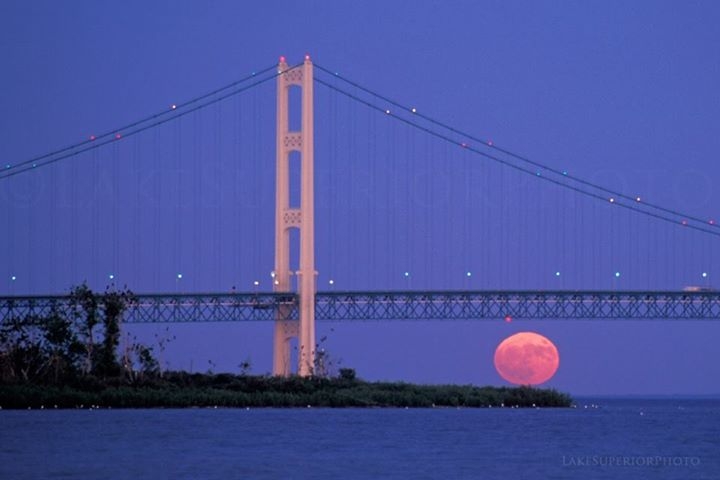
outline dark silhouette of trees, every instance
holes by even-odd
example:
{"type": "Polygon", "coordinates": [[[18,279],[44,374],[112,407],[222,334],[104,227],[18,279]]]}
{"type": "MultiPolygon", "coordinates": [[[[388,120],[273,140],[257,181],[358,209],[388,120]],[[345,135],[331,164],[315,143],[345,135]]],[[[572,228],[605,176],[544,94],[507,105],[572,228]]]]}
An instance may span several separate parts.
{"type": "MultiPolygon", "coordinates": [[[[109,377],[120,377],[127,368],[132,369],[132,362],[122,366],[118,360],[118,351],[121,329],[122,314],[134,300],[134,295],[126,288],[122,290],[108,289],[102,294],[95,293],[85,283],[71,289],[67,309],[56,308],[46,317],[14,318],[0,325],[0,380],[6,383],[25,382],[58,384],[84,376],[109,377]]],[[[153,364],[149,348],[132,347],[138,359],[138,363],[144,366],[153,364]]]]}
{"type": "Polygon", "coordinates": [[[117,356],[117,350],[120,338],[120,324],[123,311],[128,307],[129,303],[133,301],[133,296],[131,292],[126,289],[122,291],[111,291],[108,289],[100,298],[103,311],[103,324],[104,328],[103,339],[95,367],[95,373],[101,376],[119,376],[122,372],[122,367],[118,361],[117,356]]]}

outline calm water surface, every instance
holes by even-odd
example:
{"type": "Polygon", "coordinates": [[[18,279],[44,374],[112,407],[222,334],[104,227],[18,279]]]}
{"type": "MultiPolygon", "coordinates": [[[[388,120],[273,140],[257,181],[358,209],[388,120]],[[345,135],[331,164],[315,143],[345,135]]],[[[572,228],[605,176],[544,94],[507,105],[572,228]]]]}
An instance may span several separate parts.
{"type": "Polygon", "coordinates": [[[577,409],[286,409],[82,410],[0,411],[0,479],[140,479],[411,478],[593,479],[597,478],[720,479],[720,400],[601,400],[579,399],[577,409]]]}

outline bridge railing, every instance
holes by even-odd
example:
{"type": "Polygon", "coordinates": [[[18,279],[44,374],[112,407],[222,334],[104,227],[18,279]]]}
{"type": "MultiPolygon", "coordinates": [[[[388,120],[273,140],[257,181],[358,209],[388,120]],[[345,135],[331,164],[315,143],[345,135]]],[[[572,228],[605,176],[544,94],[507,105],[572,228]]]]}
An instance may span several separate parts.
{"type": "MultiPolygon", "coordinates": [[[[495,319],[720,319],[720,292],[636,291],[447,291],[339,292],[317,292],[314,318],[323,321],[381,320],[460,320],[495,319]]],[[[208,322],[298,320],[298,296],[294,293],[276,293],[230,293],[135,295],[123,315],[123,322],[130,323],[208,322]]],[[[14,296],[0,298],[0,323],[18,322],[27,323],[39,323],[53,315],[60,314],[71,318],[77,311],[70,296],[14,296]]]]}
{"type": "Polygon", "coordinates": [[[138,296],[136,302],[124,313],[124,321],[128,323],[172,322],[215,322],[238,321],[267,321],[279,319],[288,320],[293,320],[298,318],[297,299],[294,293],[240,293],[236,294],[155,295],[146,295],[138,296]]]}
{"type": "MultiPolygon", "coordinates": [[[[296,294],[292,293],[226,293],[210,294],[160,294],[134,295],[123,314],[123,322],[128,323],[208,322],[291,320],[297,319],[298,314],[296,294]]],[[[14,296],[12,297],[0,297],[0,323],[18,322],[32,324],[38,323],[54,315],[61,315],[72,319],[78,308],[73,306],[73,299],[69,296],[14,296]]],[[[99,314],[103,313],[101,308],[99,314]]]]}
{"type": "Polygon", "coordinates": [[[460,320],[483,319],[720,319],[720,292],[635,291],[417,291],[399,292],[321,292],[316,295],[316,320],[460,320]]]}

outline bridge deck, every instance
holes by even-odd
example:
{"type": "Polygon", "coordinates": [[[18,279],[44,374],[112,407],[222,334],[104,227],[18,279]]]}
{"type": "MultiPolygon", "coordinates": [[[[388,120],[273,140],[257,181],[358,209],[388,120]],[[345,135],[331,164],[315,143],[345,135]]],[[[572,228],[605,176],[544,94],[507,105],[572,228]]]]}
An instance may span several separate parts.
{"type": "MultiPolygon", "coordinates": [[[[648,291],[445,291],[339,292],[319,292],[316,297],[316,320],[333,321],[364,320],[470,320],[511,318],[516,319],[720,319],[720,292],[648,291]]],[[[294,320],[298,317],[298,296],[293,293],[254,293],[164,294],[138,295],[124,314],[124,321],[130,323],[258,321],[270,321],[278,318],[294,320]]],[[[13,296],[0,298],[0,323],[17,321],[36,323],[53,314],[73,315],[76,310],[70,296],[13,296]]]]}

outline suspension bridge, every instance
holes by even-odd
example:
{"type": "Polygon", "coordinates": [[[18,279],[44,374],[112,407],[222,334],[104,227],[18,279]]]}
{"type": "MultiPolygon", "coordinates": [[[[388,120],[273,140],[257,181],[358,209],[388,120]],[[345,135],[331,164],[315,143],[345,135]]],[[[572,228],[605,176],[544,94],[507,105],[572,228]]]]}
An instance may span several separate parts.
{"type": "MultiPolygon", "coordinates": [[[[222,242],[226,223],[248,223],[242,213],[220,214],[227,205],[217,192],[226,182],[258,183],[253,211],[274,203],[274,263],[269,280],[254,280],[254,291],[182,292],[188,276],[174,272],[174,293],[137,295],[123,316],[127,323],[168,322],[267,321],[275,322],[273,374],[290,374],[290,339],[298,338],[298,374],[310,375],[315,355],[315,321],[383,320],[558,319],[720,319],[720,292],[693,282],[694,278],[708,279],[719,231],[716,221],[647,201],[641,195],[623,193],[518,154],[428,116],[313,63],[308,56],[301,64],[290,66],[284,60],[232,84],[122,127],[89,136],[85,141],[28,160],[5,165],[0,177],[5,186],[50,170],[49,202],[68,202],[76,227],[66,236],[71,258],[49,261],[86,279],[73,258],[87,248],[94,259],[82,268],[94,269],[109,258],[109,271],[117,272],[129,257],[142,256],[141,237],[169,220],[159,197],[175,202],[178,215],[190,209],[183,194],[198,190],[196,203],[210,199],[208,208],[201,209],[191,235],[196,246],[222,242]],[[207,131],[197,113],[272,83],[276,84],[274,200],[270,201],[268,185],[252,178],[254,163],[241,175],[218,171],[216,183],[203,181],[199,158],[222,155],[220,133],[207,131]],[[330,204],[315,206],[316,86],[336,97],[325,106],[327,129],[355,124],[356,118],[338,122],[339,103],[345,101],[363,108],[371,128],[371,138],[360,139],[352,127],[342,139],[331,140],[323,154],[371,166],[368,170],[345,172],[342,179],[330,177],[319,192],[330,204]],[[373,260],[376,268],[401,272],[387,289],[377,274],[372,289],[337,289],[334,277],[320,283],[315,253],[328,265],[350,263],[358,277],[369,278],[361,260],[354,264],[357,247],[349,238],[375,245],[364,260],[373,260]],[[550,203],[544,217],[520,212],[521,237],[532,237],[539,254],[529,258],[516,237],[498,227],[499,241],[488,226],[478,233],[468,217],[503,217],[509,205],[539,206],[534,192],[553,188],[560,206],[550,203]],[[136,145],[130,174],[122,171],[120,144],[142,135],[158,150],[166,149],[168,160],[158,159],[154,171],[143,171],[141,146],[136,145]],[[77,187],[72,177],[79,175],[76,158],[85,155],[94,194],[85,204],[103,203],[103,188],[115,194],[107,210],[92,207],[94,218],[82,220],[83,186],[77,187]],[[106,223],[104,217],[121,218],[122,189],[129,191],[135,254],[130,256],[116,239],[122,236],[117,219],[106,223]],[[604,270],[602,256],[629,258],[627,269],[607,268],[613,288],[582,288],[580,279],[604,270]],[[503,174],[474,176],[474,168],[452,167],[435,160],[452,154],[480,160],[503,174]],[[181,127],[176,126],[170,143],[154,132],[167,125],[188,125],[211,139],[209,150],[195,139],[189,148],[183,144],[181,127]],[[544,285],[524,289],[498,288],[492,278],[499,271],[503,281],[529,282],[531,265],[550,271],[544,285]],[[458,268],[457,256],[467,243],[481,243],[483,271],[458,268]],[[346,229],[346,239],[327,236],[315,241],[317,210],[327,213],[325,218],[346,229]],[[552,234],[561,225],[591,237],[611,236],[604,247],[587,247],[585,242],[568,240],[569,234],[552,234]],[[398,257],[408,265],[423,257],[426,288],[410,288],[418,275],[397,265],[398,257]],[[651,288],[659,268],[665,268],[664,279],[682,278],[676,288],[651,288]],[[634,275],[638,281],[647,272],[646,288],[626,288],[619,279],[634,275]],[[659,253],[681,250],[668,267],[657,267],[659,253]],[[445,248],[432,245],[430,230],[446,230],[445,248]],[[110,151],[109,171],[97,168],[102,151],[110,151]],[[212,224],[213,242],[200,238],[204,222],[212,224]],[[101,251],[101,228],[109,232],[111,248],[101,251]],[[177,177],[177,191],[166,192],[164,177],[177,177]],[[193,168],[180,165],[188,149],[195,153],[193,168]],[[489,288],[471,288],[470,281],[481,277],[489,288]],[[442,270],[452,264],[458,273],[450,281],[442,270]],[[391,159],[407,158],[399,164],[381,165],[379,158],[391,159]],[[546,265],[553,251],[563,269],[546,265]],[[473,204],[463,210],[447,206],[455,201],[473,204]],[[380,137],[386,139],[387,158],[379,151],[380,137]],[[419,167],[410,163],[423,154],[429,158],[419,167]],[[375,219],[373,233],[361,223],[375,219]],[[140,218],[146,208],[155,212],[147,218],[140,218]],[[83,244],[82,236],[91,236],[89,245],[83,244]],[[397,189],[402,200],[391,200],[397,189]],[[597,219],[609,219],[605,228],[597,219]],[[695,245],[691,251],[677,245],[695,245]]],[[[38,322],[55,312],[71,309],[69,296],[38,294],[0,296],[0,322],[38,322]]],[[[138,283],[163,260],[161,244],[144,262],[134,259],[138,283]]],[[[240,120],[240,107],[230,113],[239,132],[258,129],[259,103],[256,99],[250,120],[240,120]]],[[[40,194],[27,186],[8,199],[22,202],[22,215],[36,207],[40,194]]],[[[268,255],[267,238],[246,244],[256,271],[269,270],[256,259],[268,255]]],[[[203,269],[198,249],[177,247],[174,261],[203,269]]],[[[44,227],[60,230],[54,217],[23,230],[30,238],[41,235],[44,227]]],[[[259,139],[271,143],[266,131],[251,139],[232,136],[234,153],[259,139]]],[[[177,241],[187,231],[176,221],[159,242],[177,241]]],[[[209,268],[218,272],[232,269],[218,253],[209,268]]],[[[226,110],[216,109],[215,128],[228,124],[226,110]]],[[[267,232],[265,221],[253,220],[248,230],[267,232]]],[[[253,162],[268,162],[267,154],[254,149],[253,162]]],[[[114,284],[116,273],[105,273],[105,279],[114,284]]],[[[22,249],[18,241],[8,250],[22,249]]],[[[11,285],[18,277],[11,272],[11,285]]]]}

